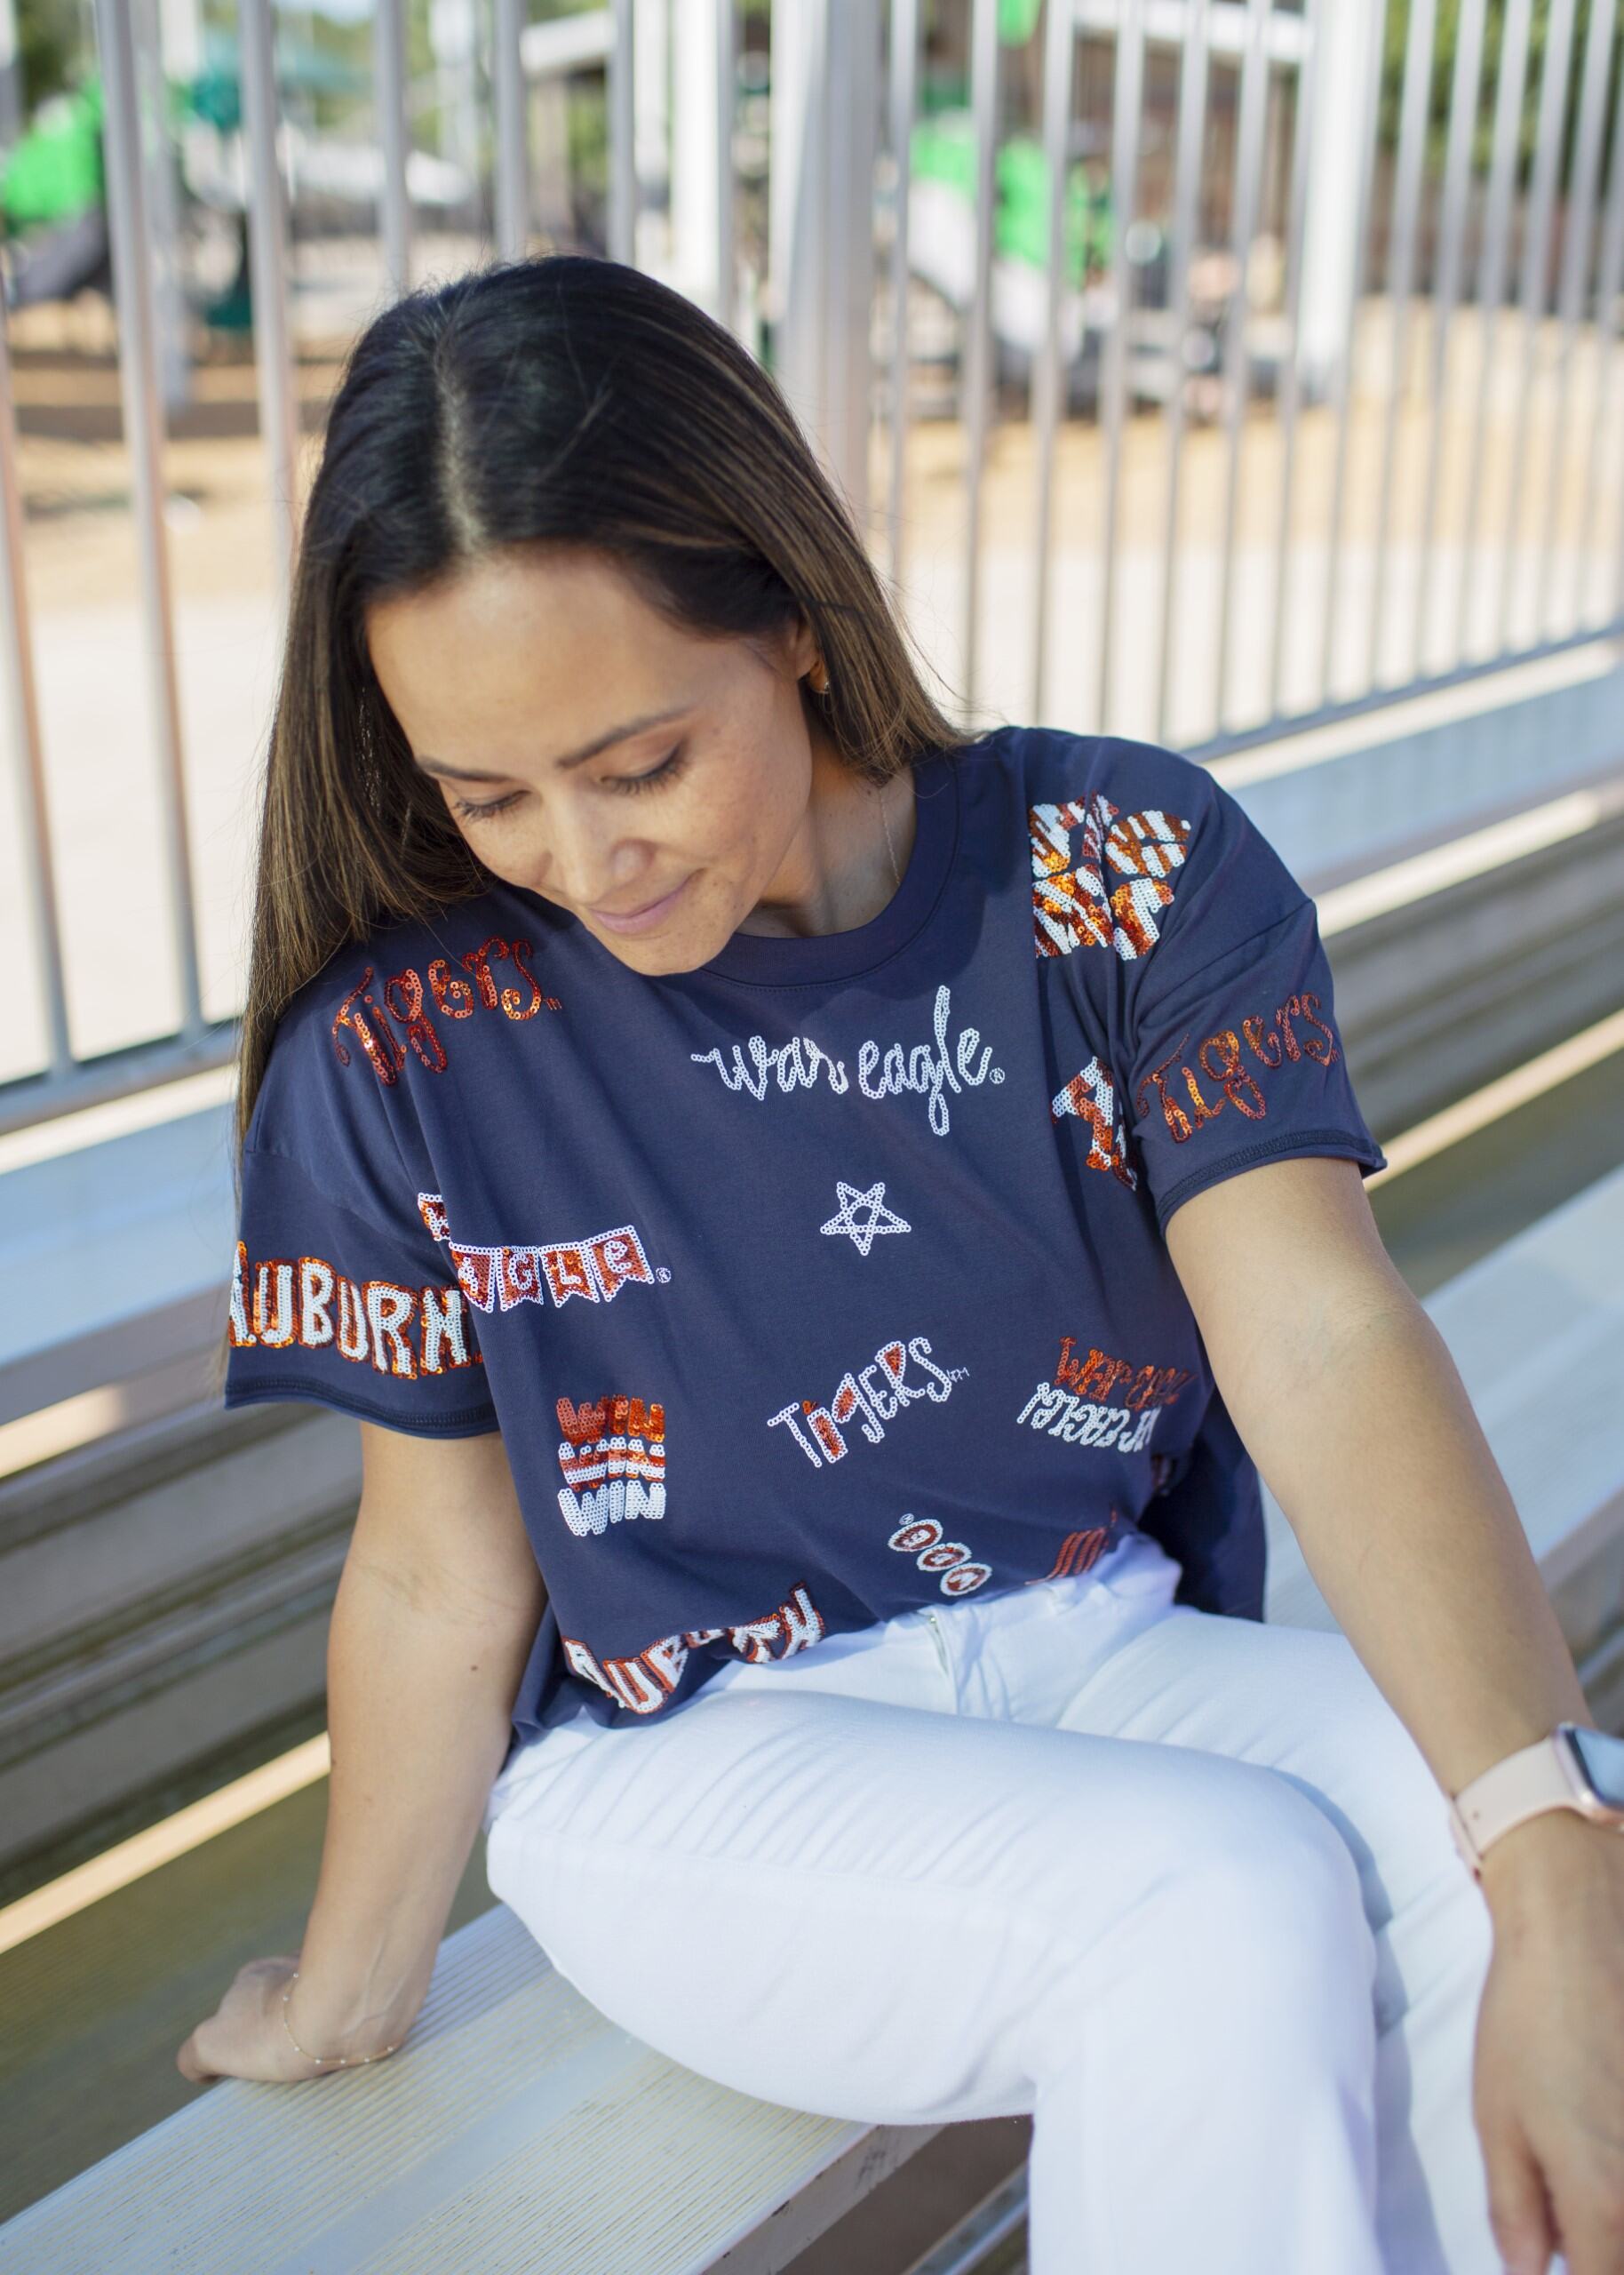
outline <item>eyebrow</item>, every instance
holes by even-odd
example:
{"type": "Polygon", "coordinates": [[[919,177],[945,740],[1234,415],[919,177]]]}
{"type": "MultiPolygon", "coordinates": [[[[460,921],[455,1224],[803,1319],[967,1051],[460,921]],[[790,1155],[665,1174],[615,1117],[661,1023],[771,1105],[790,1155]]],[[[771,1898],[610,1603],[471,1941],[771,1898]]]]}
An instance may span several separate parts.
{"type": "MultiPolygon", "coordinates": [[[[577,767],[611,746],[683,715],[684,706],[646,714],[612,728],[576,750],[563,754],[553,762],[559,770],[577,767]]],[[[517,778],[490,770],[462,769],[432,758],[418,756],[413,761],[421,771],[451,779],[474,782],[490,782],[517,778]]]]}

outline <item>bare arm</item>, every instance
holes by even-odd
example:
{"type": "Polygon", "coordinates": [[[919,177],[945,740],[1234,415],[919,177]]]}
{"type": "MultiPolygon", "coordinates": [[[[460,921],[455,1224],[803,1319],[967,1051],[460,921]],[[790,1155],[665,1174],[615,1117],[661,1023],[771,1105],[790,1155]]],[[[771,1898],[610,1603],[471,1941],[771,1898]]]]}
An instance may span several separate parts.
{"type": "Polygon", "coordinates": [[[425,1997],[447,1917],[508,1743],[510,1708],[547,1598],[522,1522],[504,1441],[498,1433],[437,1441],[362,1423],[362,1498],[332,1613],[328,1655],[328,1700],[332,1764],[323,1854],[290,2008],[299,2043],[323,2056],[368,2054],[404,2037],[425,1997]]]}
{"type": "MultiPolygon", "coordinates": [[[[1307,1157],[1262,1165],[1196,1194],[1167,1220],[1167,1247],[1190,1298],[1230,1414],[1298,1537],[1308,1566],[1335,1617],[1449,1792],[1565,1718],[1590,1719],[1570,1654],[1520,1519],[1443,1338],[1384,1249],[1353,1161],[1307,1157]]],[[[1485,1865],[1487,1893],[1542,1848],[1596,1848],[1595,1833],[1565,1814],[1533,1818],[1496,1844],[1485,1865]]]]}
{"type": "MultiPolygon", "coordinates": [[[[1167,1246],[1195,1310],[1226,1405],[1300,1540],[1309,1567],[1341,1627],[1448,1792],[1565,1719],[1588,1722],[1592,1715],[1517,1513],[1443,1338],[1387,1257],[1352,1161],[1310,1157],[1262,1164],[1196,1194],[1167,1220],[1167,1246]]],[[[1509,2267],[1542,2271],[1557,2247],[1574,2275],[1618,2275],[1624,2255],[1624,1841],[1563,1808],[1533,1816],[1495,1840],[1484,1859],[1483,1888],[1493,1917],[1493,1959],[1479,2007],[1473,2060],[1473,2115],[1485,2159],[1491,2226],[1509,2267]]]]}

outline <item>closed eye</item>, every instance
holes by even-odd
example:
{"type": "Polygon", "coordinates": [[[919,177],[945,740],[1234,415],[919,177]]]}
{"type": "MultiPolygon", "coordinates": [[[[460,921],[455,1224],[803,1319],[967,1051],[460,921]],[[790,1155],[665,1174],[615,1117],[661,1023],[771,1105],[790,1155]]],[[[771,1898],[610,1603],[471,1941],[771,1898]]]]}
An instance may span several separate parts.
{"type": "MultiPolygon", "coordinates": [[[[639,775],[601,778],[606,785],[618,792],[634,794],[675,778],[687,763],[687,746],[681,745],[655,767],[639,775]]],[[[458,816],[472,819],[490,818],[513,806],[525,794],[517,790],[489,802],[473,802],[458,796],[452,799],[452,809],[458,816]]]]}
{"type": "Polygon", "coordinates": [[[460,816],[472,818],[481,818],[491,817],[512,806],[524,794],[516,791],[503,795],[496,800],[483,802],[470,802],[458,796],[452,800],[453,810],[460,816]]]}
{"type": "Polygon", "coordinates": [[[681,771],[687,761],[687,746],[680,745],[656,767],[639,775],[603,778],[606,783],[618,791],[635,793],[670,780],[681,771]]]}

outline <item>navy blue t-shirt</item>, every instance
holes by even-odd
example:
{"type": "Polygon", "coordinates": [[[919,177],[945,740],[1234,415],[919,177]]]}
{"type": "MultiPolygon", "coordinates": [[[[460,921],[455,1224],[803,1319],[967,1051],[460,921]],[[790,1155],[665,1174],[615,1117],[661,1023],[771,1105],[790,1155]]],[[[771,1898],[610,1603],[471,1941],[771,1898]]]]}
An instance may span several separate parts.
{"type": "Polygon", "coordinates": [[[345,949],[294,998],[278,1025],[246,1148],[224,1403],[303,1398],[424,1436],[501,1431],[548,1600],[513,1710],[519,1740],[572,1697],[602,1724],[632,1727],[681,1706],[726,1662],[780,1660],[911,1608],[1083,1573],[1137,1526],[1181,1561],[1180,1601],[1261,1618],[1264,1548],[1258,1476],[1224,1409],[1163,1235],[1171,1210],[1201,1188],[1266,1160],[1325,1154],[1386,1166],[1352,1091],[1313,903],[1233,798],[1204,767],[1152,743],[1012,726],[915,762],[916,837],[900,889],[870,923],[821,938],[735,935],[706,966],[665,977],[634,973],[555,904],[507,884],[345,949]]]}

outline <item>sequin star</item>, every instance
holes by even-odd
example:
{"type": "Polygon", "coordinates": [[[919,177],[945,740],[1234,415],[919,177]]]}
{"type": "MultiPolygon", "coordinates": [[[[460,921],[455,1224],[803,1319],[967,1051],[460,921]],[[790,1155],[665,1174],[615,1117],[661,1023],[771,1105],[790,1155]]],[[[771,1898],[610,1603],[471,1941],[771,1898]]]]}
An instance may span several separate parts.
{"type": "Polygon", "coordinates": [[[868,1256],[873,1239],[879,1234],[908,1232],[912,1226],[883,1204],[885,1184],[880,1180],[864,1192],[842,1180],[836,1179],[840,1210],[819,1228],[824,1234],[844,1234],[852,1237],[861,1255],[868,1256]],[[867,1211],[860,1220],[858,1211],[867,1211]]]}

